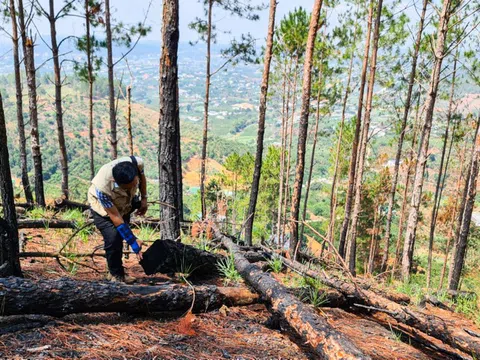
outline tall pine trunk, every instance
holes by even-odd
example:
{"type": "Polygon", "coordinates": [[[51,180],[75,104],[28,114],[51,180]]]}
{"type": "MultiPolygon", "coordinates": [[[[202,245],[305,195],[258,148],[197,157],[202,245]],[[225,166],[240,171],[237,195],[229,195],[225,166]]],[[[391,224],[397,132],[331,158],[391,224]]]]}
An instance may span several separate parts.
{"type": "Polygon", "coordinates": [[[132,128],[131,117],[131,92],[132,88],[130,84],[126,89],[127,95],[127,133],[129,152],[132,157],[134,155],[133,142],[132,128]]]}
{"type": "MultiPolygon", "coordinates": [[[[464,197],[464,205],[460,210],[463,215],[458,224],[459,231],[455,243],[449,275],[448,284],[448,290],[458,290],[461,276],[465,260],[471,221],[473,210],[475,203],[475,199],[477,192],[477,180],[479,172],[480,152],[480,142],[479,129],[478,124],[474,140],[475,145],[472,154],[472,158],[470,167],[469,176],[465,184],[464,197]]],[[[477,121],[480,123],[480,116],[477,121]]]]}
{"type": "Polygon", "coordinates": [[[362,66],[362,71],[360,81],[359,96],[356,119],[356,124],[349,167],[348,187],[347,191],[345,207],[345,214],[340,233],[339,244],[339,253],[342,258],[345,258],[345,247],[348,228],[350,223],[354,194],[354,187],[356,172],[358,146],[360,139],[361,124],[363,109],[363,100],[366,81],[368,62],[370,50],[371,31],[373,15],[373,2],[369,6],[364,54],[362,66]]]}
{"type": "Polygon", "coordinates": [[[10,13],[12,24],[12,33],[11,35],[13,46],[14,73],[15,77],[17,120],[17,126],[19,137],[19,145],[22,185],[27,203],[33,204],[33,196],[28,175],[27,156],[26,148],[25,125],[23,115],[23,105],[22,92],[21,75],[19,55],[19,41],[16,15],[15,2],[14,0],[10,0],[10,13]]]}
{"type": "MultiPolygon", "coordinates": [[[[179,221],[184,221],[183,204],[183,176],[182,169],[181,146],[181,134],[180,119],[179,104],[179,100],[177,101],[176,116],[175,115],[176,123],[176,134],[177,132],[176,141],[176,160],[177,182],[177,207],[178,211],[179,221]]],[[[177,99],[179,99],[179,93],[178,80],[176,89],[177,95],[177,99]]]]}
{"type": "Polygon", "coordinates": [[[110,0],[105,0],[105,18],[106,36],[107,58],[108,81],[109,97],[109,108],[110,130],[111,159],[115,159],[118,157],[117,144],[118,143],[117,136],[117,127],[116,112],[115,103],[114,80],[114,74],[113,53],[112,42],[111,19],[111,15],[110,0]]]}
{"type": "Polygon", "coordinates": [[[371,118],[372,106],[376,72],[378,45],[380,34],[380,23],[383,4],[383,0],[378,0],[374,32],[373,45],[370,63],[369,81],[368,86],[366,104],[366,108],[361,141],[358,158],[357,172],[355,180],[355,197],[351,224],[351,228],[346,255],[346,261],[351,273],[355,275],[356,251],[356,242],[358,221],[361,210],[361,201],[363,176],[365,165],[371,118]]]}
{"type": "Polygon", "coordinates": [[[285,125],[284,129],[283,150],[284,153],[283,168],[282,174],[283,178],[282,186],[283,190],[281,195],[282,199],[281,216],[282,225],[281,230],[281,235],[280,237],[284,243],[285,236],[287,203],[287,190],[289,177],[288,175],[288,171],[286,171],[287,164],[287,160],[286,156],[288,155],[287,146],[289,139],[289,121],[293,121],[290,115],[290,103],[292,86],[292,82],[290,79],[292,72],[292,60],[290,59],[288,68],[288,72],[286,76],[286,80],[288,83],[287,88],[287,92],[285,110],[285,125]]]}
{"type": "Polygon", "coordinates": [[[303,73],[302,98],[301,115],[300,117],[296,169],[291,210],[292,214],[291,229],[290,252],[293,256],[300,244],[298,236],[298,225],[300,205],[304,174],[306,141],[308,133],[308,125],[310,106],[311,84],[311,73],[315,41],[319,25],[319,18],[322,5],[322,0],[315,0],[310,22],[305,58],[303,73]]]}
{"type": "Polygon", "coordinates": [[[56,17],[54,7],[54,0],[49,0],[49,17],[51,41],[51,47],[53,58],[55,85],[55,106],[56,112],[57,134],[60,153],[60,161],[62,177],[61,186],[62,193],[65,198],[68,198],[69,194],[68,175],[68,159],[65,141],[63,120],[62,97],[62,87],[61,70],[59,58],[59,52],[56,34],[56,17]]]}
{"type": "Polygon", "coordinates": [[[284,176],[285,158],[285,150],[286,124],[287,119],[286,110],[286,96],[287,62],[285,62],[283,78],[283,86],[282,101],[282,116],[281,133],[280,166],[280,170],[279,193],[277,211],[277,237],[278,245],[280,245],[282,236],[282,227],[283,199],[284,176]]]}
{"type": "Polygon", "coordinates": [[[13,188],[10,167],[5,118],[4,113],[2,96],[0,92],[0,193],[3,206],[3,219],[0,217],[0,277],[15,276],[22,276],[19,258],[18,255],[19,251],[18,230],[14,199],[13,188]]]}
{"type": "Polygon", "coordinates": [[[435,57],[425,107],[425,117],[420,142],[413,186],[412,191],[412,195],[402,258],[402,277],[405,282],[409,280],[412,263],[420,205],[426,164],[428,157],[428,150],[434,110],[440,79],[440,74],[443,60],[445,53],[445,46],[450,15],[451,0],[444,0],[438,27],[438,33],[434,56],[435,57]]]}
{"type": "Polygon", "coordinates": [[[407,162],[407,166],[405,176],[405,182],[398,226],[398,231],[396,244],[395,249],[395,256],[394,261],[392,267],[392,276],[395,276],[397,266],[401,261],[401,249],[404,247],[402,242],[407,205],[409,197],[409,191],[412,180],[412,174],[414,159],[415,154],[414,149],[417,143],[417,134],[420,110],[420,101],[421,97],[418,93],[417,99],[415,121],[414,119],[411,147],[409,152],[409,156],[407,162]]]}
{"type": "MultiPolygon", "coordinates": [[[[315,163],[315,155],[318,137],[318,131],[320,115],[320,108],[321,88],[320,84],[317,93],[317,102],[316,117],[314,131],[314,137],[312,145],[312,151],[309,168],[306,188],[305,192],[303,209],[302,216],[302,222],[300,225],[299,239],[300,243],[303,239],[304,231],[304,222],[306,221],[306,217],[307,207],[310,189],[313,172],[313,168],[315,163]]],[[[321,79],[320,82],[321,85],[321,79]]]]}
{"type": "MultiPolygon", "coordinates": [[[[350,62],[348,70],[347,81],[345,92],[342,103],[342,113],[339,132],[336,149],[335,161],[330,198],[330,219],[327,234],[327,238],[328,242],[333,243],[333,241],[335,230],[336,210],[337,204],[337,187],[340,157],[340,153],[343,137],[343,133],[346,115],[346,111],[348,99],[351,92],[351,85],[352,73],[355,55],[357,32],[356,30],[354,33],[354,38],[352,44],[352,50],[350,62]]],[[[355,30],[357,26],[355,23],[355,30]]]]}
{"type": "Polygon", "coordinates": [[[206,196],[205,192],[206,172],[207,151],[208,133],[208,120],[209,102],[210,92],[211,70],[211,43],[212,21],[212,14],[213,0],[208,0],[207,44],[206,67],[206,82],[205,87],[204,110],[203,136],[202,145],[201,172],[200,185],[201,201],[202,219],[205,219],[206,215],[206,196]]]}
{"type": "Polygon", "coordinates": [[[25,23],[25,14],[23,4],[23,0],[18,0],[18,15],[24,55],[24,63],[26,72],[29,102],[29,110],[31,129],[31,146],[35,177],[35,202],[40,206],[45,207],[45,200],[43,178],[42,160],[38,124],[37,90],[36,79],[36,72],[34,58],[34,47],[33,40],[27,36],[27,29],[25,23]]]}
{"type": "Polygon", "coordinates": [[[452,241],[455,231],[455,222],[459,210],[458,207],[458,203],[463,175],[465,159],[467,141],[465,141],[462,152],[460,155],[460,160],[459,173],[457,179],[456,186],[454,194],[454,199],[455,199],[453,212],[451,216],[451,220],[448,227],[449,229],[447,237],[447,242],[444,253],[444,259],[442,267],[438,289],[441,290],[443,287],[444,279],[445,277],[449,254],[452,241]]]}
{"type": "Polygon", "coordinates": [[[371,236],[370,249],[368,262],[367,271],[368,274],[372,274],[374,270],[375,257],[377,253],[378,242],[377,237],[377,226],[379,210],[378,208],[378,204],[375,203],[374,214],[374,219],[372,232],[371,236]]]}
{"type": "Polygon", "coordinates": [[[410,111],[412,99],[413,89],[415,82],[417,64],[421,41],[423,32],[428,0],[423,0],[422,12],[421,13],[417,35],[414,47],[414,52],[412,56],[412,62],[404,111],[397,148],[393,173],[391,188],[388,202],[388,206],[386,222],[386,227],[384,239],[384,246],[381,267],[381,272],[385,271],[388,262],[392,220],[393,216],[393,210],[395,202],[396,191],[398,180],[400,162],[407,123],[410,111]]]}
{"type": "Polygon", "coordinates": [[[295,115],[296,106],[298,73],[299,56],[297,55],[295,58],[294,73],[293,88],[292,93],[292,99],[291,114],[289,117],[289,101],[290,96],[288,96],[287,103],[287,124],[290,118],[289,129],[287,125],[287,130],[285,143],[285,147],[287,147],[287,140],[288,142],[288,146],[286,168],[285,172],[283,202],[284,200],[283,209],[283,229],[282,231],[285,235],[285,229],[287,222],[287,215],[288,201],[290,198],[290,177],[291,167],[292,149],[294,129],[295,115]]]}
{"type": "MultiPolygon", "coordinates": [[[[444,171],[443,184],[447,171],[448,163],[450,155],[450,150],[449,152],[445,167],[445,170],[443,169],[445,161],[446,150],[449,137],[450,126],[452,118],[453,97],[454,97],[457,63],[458,49],[454,61],[449,102],[447,117],[447,123],[444,135],[444,140],[439,168],[439,172],[436,185],[434,199],[434,203],[432,209],[429,238],[428,258],[427,265],[427,288],[430,288],[431,282],[432,256],[436,222],[441,199],[441,194],[443,189],[442,182],[442,175],[444,171]]],[[[452,135],[451,146],[454,139],[452,135]]]]}
{"type": "Polygon", "coordinates": [[[95,175],[94,154],[94,137],[93,114],[93,85],[94,79],[93,75],[92,58],[91,42],[90,27],[90,11],[89,4],[90,0],[85,0],[85,15],[86,23],[85,21],[86,33],[86,45],[87,61],[88,83],[89,91],[88,95],[89,103],[89,134],[90,146],[89,150],[90,170],[90,177],[92,180],[95,175]]]}
{"type": "Polygon", "coordinates": [[[249,207],[245,227],[245,240],[248,246],[252,244],[252,235],[255,212],[258,195],[261,174],[263,150],[263,144],[265,129],[265,122],[270,71],[270,67],[272,55],[273,41],[275,21],[275,15],[277,0],[271,0],[269,18],[268,33],[264,58],[264,67],[262,79],[259,109],[259,115],[257,139],[257,146],[254,171],[249,203],[249,207]]]}
{"type": "Polygon", "coordinates": [[[175,240],[180,237],[180,225],[178,211],[177,181],[182,181],[177,178],[177,154],[176,150],[178,131],[177,133],[178,99],[177,85],[178,81],[178,67],[177,62],[179,34],[179,7],[178,0],[163,0],[162,52],[160,62],[160,88],[159,92],[160,104],[159,133],[159,151],[158,156],[160,188],[161,216],[161,238],[175,240]]]}

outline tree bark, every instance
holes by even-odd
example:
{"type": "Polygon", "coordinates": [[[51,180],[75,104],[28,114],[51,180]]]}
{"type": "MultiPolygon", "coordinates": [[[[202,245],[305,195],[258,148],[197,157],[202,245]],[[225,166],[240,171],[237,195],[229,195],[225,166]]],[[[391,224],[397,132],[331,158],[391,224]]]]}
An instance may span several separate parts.
{"type": "Polygon", "coordinates": [[[111,312],[143,313],[162,312],[183,312],[188,311],[193,302],[193,312],[200,312],[219,308],[224,304],[228,306],[246,305],[258,302],[258,296],[243,288],[226,288],[209,285],[205,286],[198,286],[193,289],[189,286],[176,284],[172,285],[144,286],[128,285],[117,283],[78,281],[67,278],[62,278],[58,280],[41,280],[37,282],[12,277],[7,279],[0,279],[0,294],[3,300],[3,315],[44,314],[58,317],[76,313],[111,312]]]}
{"type": "Polygon", "coordinates": [[[298,236],[298,226],[300,205],[304,174],[305,158],[306,143],[308,132],[308,124],[310,108],[311,82],[311,73],[314,48],[316,36],[319,26],[319,18],[323,0],[316,0],[312,11],[308,36],[303,73],[302,98],[302,102],[299,129],[299,134],[297,150],[297,157],[296,170],[291,210],[292,214],[291,228],[290,251],[293,256],[296,252],[300,244],[298,236]]]}
{"type": "Polygon", "coordinates": [[[460,155],[460,160],[459,173],[456,184],[456,188],[454,194],[455,203],[454,204],[453,214],[451,215],[451,219],[449,228],[449,232],[447,238],[447,243],[445,248],[444,257],[444,261],[442,267],[438,289],[441,290],[442,289],[446,271],[451,244],[454,236],[455,230],[455,220],[457,219],[457,215],[459,211],[458,206],[458,202],[460,194],[460,189],[464,172],[464,164],[466,155],[466,151],[467,141],[464,141],[464,144],[462,152],[460,155]]]}
{"type": "Polygon", "coordinates": [[[418,58],[421,42],[423,32],[428,0],[423,0],[423,4],[419,22],[419,26],[414,47],[414,53],[412,56],[412,65],[410,73],[409,82],[400,132],[397,148],[393,173],[391,188],[388,203],[388,208],[386,222],[386,227],[384,239],[384,246],[381,267],[381,273],[386,270],[389,254],[389,249],[391,234],[391,229],[393,214],[393,210],[395,202],[396,191],[398,180],[400,162],[405,134],[412,101],[413,88],[415,83],[416,71],[418,58]]]}
{"type": "MultiPolygon", "coordinates": [[[[346,258],[347,264],[351,273],[355,275],[356,259],[356,243],[358,220],[361,210],[362,188],[363,178],[367,149],[369,138],[369,129],[371,118],[372,107],[377,61],[378,44],[380,35],[380,26],[383,0],[378,0],[374,32],[373,45],[370,63],[370,67],[368,87],[367,91],[366,108],[361,141],[358,157],[358,162],[356,170],[354,196],[354,204],[351,225],[350,237],[347,245],[346,258]]],[[[375,3],[372,1],[371,6],[375,3]]]]}
{"type": "Polygon", "coordinates": [[[367,273],[369,274],[373,274],[374,270],[375,257],[377,253],[378,242],[377,237],[376,226],[377,228],[378,213],[379,213],[377,204],[375,204],[374,215],[374,219],[372,233],[371,237],[370,250],[367,269],[367,273]]]}
{"type": "Polygon", "coordinates": [[[263,144],[265,129],[265,123],[267,103],[268,88],[269,84],[270,66],[272,57],[273,41],[275,22],[275,15],[277,0],[270,0],[270,7],[268,33],[264,58],[264,67],[261,86],[260,95],[259,113],[256,154],[254,171],[250,195],[249,205],[245,227],[245,240],[248,245],[252,245],[252,235],[255,212],[259,189],[263,156],[263,144]]]}
{"type": "MultiPolygon", "coordinates": [[[[176,116],[175,114],[176,124],[176,134],[175,138],[176,142],[175,152],[176,160],[177,184],[177,207],[179,220],[180,222],[184,221],[183,202],[183,175],[182,168],[181,145],[181,133],[179,105],[179,101],[177,101],[176,116]]],[[[179,93],[178,80],[176,88],[177,95],[177,99],[179,99],[179,93]]]]}
{"type": "Polygon", "coordinates": [[[59,58],[59,52],[56,34],[56,22],[57,20],[54,8],[54,0],[49,0],[49,14],[48,18],[50,25],[51,47],[53,58],[53,63],[55,82],[55,104],[58,142],[60,153],[60,163],[62,176],[61,187],[62,194],[68,199],[69,195],[68,174],[68,159],[65,141],[63,120],[62,97],[62,87],[61,70],[59,58]]]}
{"type": "MultiPolygon", "coordinates": [[[[472,154],[472,158],[469,175],[466,182],[464,193],[466,195],[464,203],[466,205],[459,210],[464,214],[458,224],[458,237],[456,238],[449,275],[448,284],[448,290],[458,290],[465,259],[468,242],[468,238],[473,210],[475,203],[475,199],[477,192],[477,179],[479,171],[480,153],[480,138],[478,124],[474,141],[475,145],[474,150],[472,154]]],[[[477,121],[480,123],[480,116],[477,121]]]]}
{"type": "Polygon", "coordinates": [[[305,276],[320,280],[324,284],[339,291],[352,301],[384,312],[400,323],[405,324],[419,330],[428,335],[434,337],[455,348],[472,355],[480,355],[480,338],[474,336],[468,333],[452,321],[447,321],[437,316],[433,316],[417,311],[415,311],[408,307],[387,299],[369,290],[361,289],[355,284],[347,282],[332,276],[328,276],[310,269],[306,266],[295,261],[280,257],[284,264],[305,276]]]}
{"type": "Polygon", "coordinates": [[[367,30],[361,76],[360,80],[359,97],[357,111],[355,132],[352,144],[352,149],[349,170],[348,186],[345,207],[345,213],[340,234],[339,243],[339,253],[343,259],[345,257],[345,248],[348,229],[350,222],[354,193],[354,182],[355,184],[358,147],[360,139],[361,124],[363,109],[363,100],[366,81],[368,62],[370,50],[370,44],[372,24],[373,14],[373,2],[369,6],[367,25],[367,30]]]}
{"type": "Polygon", "coordinates": [[[19,137],[19,148],[20,156],[22,185],[27,203],[33,204],[33,196],[28,175],[27,156],[26,148],[25,125],[23,115],[23,107],[22,92],[21,75],[19,55],[19,40],[15,4],[15,0],[10,0],[10,13],[12,24],[12,33],[11,35],[13,46],[14,73],[15,77],[16,99],[17,117],[17,125],[19,137]]]}
{"type": "Polygon", "coordinates": [[[113,55],[112,42],[111,21],[111,17],[110,0],[105,0],[105,20],[106,36],[107,58],[108,81],[109,97],[109,107],[110,129],[110,134],[111,156],[112,160],[118,158],[117,143],[118,143],[117,136],[117,125],[115,103],[114,80],[114,72],[113,55]]]}
{"type": "Polygon", "coordinates": [[[211,42],[212,20],[212,14],[213,0],[208,0],[207,44],[206,67],[206,82],[205,87],[204,110],[203,138],[202,143],[201,175],[200,182],[202,221],[206,216],[206,196],[205,192],[206,170],[207,153],[208,133],[208,115],[210,91],[211,69],[211,42]]]}
{"type": "Polygon", "coordinates": [[[177,187],[177,182],[182,180],[177,178],[177,139],[179,135],[177,131],[178,115],[178,94],[177,90],[178,80],[178,70],[177,59],[179,35],[178,23],[179,13],[178,0],[164,0],[163,5],[162,52],[160,62],[160,86],[159,90],[160,98],[159,141],[159,151],[158,155],[160,188],[161,213],[160,217],[162,221],[160,226],[162,239],[180,239],[180,228],[177,187]]]}
{"type": "Polygon", "coordinates": [[[0,277],[13,276],[22,276],[20,264],[18,255],[19,251],[19,243],[17,221],[14,200],[14,195],[10,167],[5,118],[3,107],[3,100],[0,92],[0,193],[3,205],[3,219],[0,217],[0,277]]]}
{"type": "Polygon", "coordinates": [[[43,178],[42,160],[38,126],[37,90],[36,79],[36,72],[34,58],[34,48],[33,39],[27,37],[27,29],[25,23],[25,14],[23,6],[23,0],[18,0],[18,16],[24,56],[24,63],[26,72],[29,101],[29,109],[31,128],[31,145],[35,176],[35,200],[38,205],[44,207],[46,205],[45,200],[43,178]]]}
{"type": "Polygon", "coordinates": [[[417,154],[418,157],[416,167],[413,187],[404,245],[402,260],[402,277],[405,282],[409,280],[412,263],[420,206],[426,163],[428,159],[428,149],[433,117],[433,113],[437,95],[441,69],[445,51],[445,44],[448,31],[448,25],[450,17],[451,0],[444,0],[438,27],[438,34],[435,51],[435,57],[431,76],[429,89],[425,105],[425,117],[421,137],[419,150],[417,154]]]}
{"type": "MultiPolygon", "coordinates": [[[[350,340],[330,326],[326,320],[310,307],[302,303],[293,295],[288,293],[287,289],[272,278],[270,274],[263,272],[258,266],[250,264],[244,257],[240,248],[227,237],[216,231],[216,236],[221,238],[222,243],[226,246],[233,255],[235,260],[235,266],[243,277],[254,289],[271,303],[273,311],[279,313],[302,338],[302,339],[310,344],[318,356],[323,359],[369,359],[363,353],[350,342],[350,340]]],[[[320,0],[316,0],[314,9],[319,8],[320,0]]]]}
{"type": "MultiPolygon", "coordinates": [[[[444,140],[439,168],[439,172],[436,185],[434,198],[434,202],[432,210],[430,227],[427,269],[427,288],[430,288],[431,282],[432,256],[435,231],[438,212],[440,204],[443,187],[442,182],[442,175],[444,172],[443,185],[447,173],[450,151],[446,161],[445,170],[443,169],[445,161],[446,150],[449,137],[450,126],[452,118],[453,96],[454,98],[457,63],[458,49],[454,60],[452,80],[447,118],[447,123],[444,135],[444,140]]],[[[452,138],[450,146],[450,150],[454,140],[455,127],[452,134],[452,138]]]]}
{"type": "Polygon", "coordinates": [[[90,0],[86,0],[84,5],[85,9],[86,45],[87,63],[89,94],[88,92],[89,103],[89,133],[90,147],[89,151],[90,169],[90,179],[93,179],[95,175],[94,148],[94,137],[93,114],[93,85],[94,79],[93,75],[92,58],[91,42],[90,27],[90,11],[89,4],[90,0]]]}

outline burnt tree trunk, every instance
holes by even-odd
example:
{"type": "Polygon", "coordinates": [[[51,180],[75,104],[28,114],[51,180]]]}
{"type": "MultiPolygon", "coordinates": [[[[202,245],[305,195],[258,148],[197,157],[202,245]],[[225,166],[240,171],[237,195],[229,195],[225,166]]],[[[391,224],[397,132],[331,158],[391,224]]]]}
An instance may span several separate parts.
{"type": "Polygon", "coordinates": [[[74,313],[111,312],[143,313],[162,312],[183,312],[188,311],[193,302],[193,311],[198,312],[216,309],[224,305],[231,306],[252,304],[258,300],[258,296],[243,288],[226,288],[209,285],[192,288],[186,285],[137,286],[114,283],[78,281],[67,278],[63,278],[56,280],[41,280],[37,282],[12,277],[7,279],[0,279],[0,295],[3,300],[3,315],[43,314],[54,316],[63,316],[74,313]]]}
{"type": "Polygon", "coordinates": [[[19,147],[20,157],[22,186],[23,186],[25,196],[27,203],[33,204],[33,196],[28,175],[27,156],[26,147],[25,126],[23,114],[23,105],[22,92],[21,75],[19,55],[19,40],[17,22],[15,4],[15,0],[10,0],[10,13],[12,24],[12,32],[11,36],[13,45],[13,50],[14,70],[15,80],[16,98],[17,124],[19,139],[19,147]]]}
{"type": "MultiPolygon", "coordinates": [[[[454,250],[449,274],[448,285],[448,290],[458,290],[465,259],[472,216],[473,209],[475,204],[475,199],[477,192],[477,178],[479,173],[480,151],[480,137],[477,124],[477,129],[474,141],[475,141],[475,145],[472,157],[469,175],[466,182],[464,192],[466,196],[464,203],[464,207],[461,208],[462,216],[458,224],[458,236],[455,242],[454,250]]],[[[477,121],[480,123],[480,116],[477,121]]]]}
{"type": "Polygon", "coordinates": [[[206,80],[205,87],[204,110],[203,136],[202,143],[202,153],[201,164],[200,185],[201,205],[202,217],[202,221],[206,216],[206,196],[205,192],[206,170],[207,153],[208,133],[208,115],[210,91],[211,71],[211,43],[212,21],[212,14],[213,0],[208,0],[207,44],[206,67],[206,80]]]}
{"type": "Polygon", "coordinates": [[[386,222],[386,227],[384,239],[384,246],[381,267],[381,272],[385,272],[388,260],[391,232],[392,219],[399,173],[400,162],[405,134],[412,101],[413,88],[415,83],[416,72],[418,58],[421,42],[423,32],[428,0],[423,0],[422,10],[419,23],[419,27],[414,47],[414,52],[412,56],[412,66],[410,72],[409,82],[402,121],[400,131],[393,173],[391,188],[388,201],[388,208],[386,222]]]}
{"type": "MultiPolygon", "coordinates": [[[[383,0],[378,0],[374,32],[373,45],[370,63],[370,68],[366,104],[366,108],[361,141],[358,157],[358,162],[356,172],[354,195],[354,204],[350,230],[350,234],[345,258],[351,274],[355,274],[356,262],[356,242],[358,221],[361,210],[362,190],[363,178],[368,142],[372,108],[377,62],[378,45],[380,34],[380,26],[383,0]]],[[[373,8],[373,0],[371,5],[373,8]]]]}
{"type": "Polygon", "coordinates": [[[354,195],[358,149],[360,138],[362,114],[363,112],[363,101],[367,72],[370,49],[370,44],[372,24],[373,14],[373,4],[370,4],[369,7],[365,45],[360,82],[358,106],[357,108],[356,123],[354,138],[352,144],[352,149],[349,170],[348,185],[345,206],[345,213],[344,218],[340,232],[339,245],[338,250],[342,258],[345,258],[345,248],[348,229],[350,222],[352,208],[354,195]]]}
{"type": "Polygon", "coordinates": [[[0,191],[3,207],[3,219],[0,217],[0,277],[11,276],[22,276],[20,264],[18,255],[19,251],[19,246],[17,222],[14,200],[12,181],[11,175],[7,142],[7,137],[2,95],[0,94],[0,191]]]}
{"type": "Polygon", "coordinates": [[[265,129],[265,122],[269,81],[271,59],[273,52],[273,41],[275,22],[275,15],[277,0],[271,0],[269,18],[268,33],[264,58],[264,66],[261,87],[260,96],[259,113],[256,154],[252,185],[251,186],[249,205],[245,227],[245,240],[248,245],[252,245],[252,235],[255,212],[259,189],[263,156],[263,144],[265,129]]]}
{"type": "Polygon", "coordinates": [[[177,51],[178,52],[179,31],[178,26],[179,12],[178,0],[163,0],[162,52],[160,62],[160,86],[159,90],[160,104],[159,133],[159,151],[158,155],[160,191],[159,198],[161,202],[160,209],[161,217],[161,235],[163,239],[178,239],[180,235],[180,228],[178,203],[177,184],[182,179],[177,179],[177,157],[176,149],[178,143],[177,139],[178,107],[178,94],[177,90],[178,78],[177,51]]]}
{"type": "Polygon", "coordinates": [[[106,36],[107,58],[108,81],[109,97],[109,107],[110,129],[110,134],[111,156],[112,160],[118,158],[117,143],[118,143],[117,136],[117,127],[116,112],[115,103],[114,80],[114,70],[113,57],[112,40],[111,21],[111,17],[110,0],[105,0],[105,22],[106,36]]]}
{"type": "Polygon", "coordinates": [[[69,194],[68,175],[68,159],[65,141],[63,120],[62,97],[62,87],[61,70],[59,58],[59,51],[56,33],[56,23],[57,19],[54,8],[54,0],[49,0],[49,12],[48,19],[50,24],[51,48],[53,59],[53,63],[55,83],[55,105],[58,143],[60,152],[60,163],[62,176],[61,187],[62,194],[68,199],[69,194]]]}
{"type": "Polygon", "coordinates": [[[402,277],[405,282],[409,280],[413,257],[421,198],[426,164],[428,157],[428,150],[434,110],[440,79],[440,74],[443,60],[445,53],[445,46],[450,16],[451,0],[444,0],[439,22],[438,27],[438,34],[434,56],[434,62],[430,81],[430,85],[425,105],[425,117],[420,142],[413,186],[412,191],[412,195],[402,258],[402,277]]]}
{"type": "Polygon", "coordinates": [[[294,255],[300,243],[298,236],[298,224],[300,208],[301,195],[304,177],[305,157],[306,143],[308,132],[308,124],[310,108],[311,82],[311,73],[313,56],[316,34],[318,30],[320,13],[323,1],[321,0],[315,0],[312,12],[308,34],[303,73],[302,100],[297,151],[297,160],[294,187],[293,189],[291,210],[292,214],[290,248],[290,253],[294,255]]]}
{"type": "MultiPolygon", "coordinates": [[[[270,274],[264,272],[257,266],[249,263],[244,257],[240,248],[227,237],[216,231],[216,236],[221,238],[223,243],[233,255],[235,260],[235,266],[242,276],[254,289],[271,303],[273,311],[280,314],[301,337],[304,341],[308,342],[320,358],[325,359],[369,359],[365,355],[342,334],[338,332],[329,324],[325,318],[321,316],[311,307],[302,303],[283,286],[273,279],[270,274]]],[[[321,0],[317,0],[314,6],[318,6],[321,0]]]]}
{"type": "Polygon", "coordinates": [[[25,23],[25,14],[23,6],[23,0],[18,0],[18,15],[24,55],[24,63],[26,72],[29,102],[29,109],[31,129],[31,146],[35,177],[35,200],[38,205],[44,207],[46,205],[45,200],[43,178],[42,160],[38,124],[37,92],[36,77],[36,72],[34,58],[34,46],[33,39],[27,37],[27,29],[25,23]]]}

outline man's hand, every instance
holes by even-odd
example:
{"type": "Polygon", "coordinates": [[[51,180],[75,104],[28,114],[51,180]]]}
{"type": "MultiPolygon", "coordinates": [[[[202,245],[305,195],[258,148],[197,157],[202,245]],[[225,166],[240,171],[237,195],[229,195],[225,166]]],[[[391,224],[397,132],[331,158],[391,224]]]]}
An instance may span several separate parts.
{"type": "Polygon", "coordinates": [[[141,261],[143,259],[142,248],[143,242],[141,240],[137,240],[137,244],[139,245],[140,249],[140,250],[136,255],[138,260],[141,261]]]}
{"type": "Polygon", "coordinates": [[[137,211],[136,215],[141,216],[145,215],[148,209],[148,205],[146,197],[141,200],[141,205],[139,209],[137,211]]]}

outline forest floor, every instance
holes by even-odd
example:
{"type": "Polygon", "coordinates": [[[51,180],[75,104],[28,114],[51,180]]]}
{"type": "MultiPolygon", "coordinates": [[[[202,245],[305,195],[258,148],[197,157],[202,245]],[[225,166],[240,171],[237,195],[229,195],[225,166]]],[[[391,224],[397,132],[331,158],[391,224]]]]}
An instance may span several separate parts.
{"type": "MultiPolygon", "coordinates": [[[[240,307],[226,307],[206,313],[195,314],[191,328],[185,329],[182,322],[182,314],[174,314],[168,318],[163,314],[138,315],[119,313],[75,314],[60,318],[28,316],[16,316],[0,317],[0,358],[5,359],[228,359],[316,359],[308,345],[303,343],[288,326],[285,322],[272,315],[264,303],[240,307]]],[[[318,307],[318,311],[332,326],[352,340],[355,345],[374,359],[449,359],[445,355],[418,342],[414,335],[408,336],[404,327],[380,313],[375,314],[347,311],[335,308],[318,307]]],[[[105,260],[101,258],[81,260],[98,271],[82,266],[64,264],[66,271],[54,259],[40,258],[27,258],[21,260],[24,277],[35,280],[43,278],[56,279],[63,277],[92,281],[105,281],[105,260]]],[[[57,252],[72,232],[71,230],[44,229],[23,229],[27,242],[25,251],[57,252]]],[[[135,256],[131,255],[124,263],[127,273],[137,278],[137,284],[150,285],[172,282],[180,282],[179,278],[162,275],[145,276],[135,256]]],[[[479,329],[470,321],[455,313],[428,306],[421,310],[479,333],[479,329]]],[[[102,243],[100,235],[96,232],[88,235],[88,241],[78,239],[71,244],[68,251],[89,252],[102,243]]],[[[302,278],[288,270],[273,275],[282,283],[292,288],[301,286],[302,278]]],[[[193,283],[194,285],[207,284],[222,285],[224,280],[219,277],[193,283]]],[[[234,286],[246,286],[241,280],[234,286]]],[[[430,339],[434,343],[439,341],[430,339]]]]}

